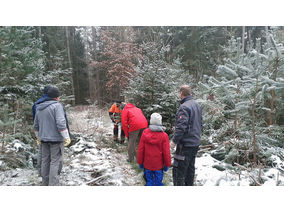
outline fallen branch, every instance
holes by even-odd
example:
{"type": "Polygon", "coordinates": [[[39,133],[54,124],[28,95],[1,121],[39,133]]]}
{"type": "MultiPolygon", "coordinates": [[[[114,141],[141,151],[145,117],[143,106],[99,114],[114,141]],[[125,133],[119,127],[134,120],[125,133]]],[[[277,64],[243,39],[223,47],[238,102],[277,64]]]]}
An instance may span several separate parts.
{"type": "Polygon", "coordinates": [[[99,180],[103,178],[109,176],[107,174],[105,175],[103,175],[96,178],[86,183],[88,185],[98,181],[99,180]]]}
{"type": "Polygon", "coordinates": [[[208,144],[210,145],[201,145],[198,147],[203,148],[212,148],[216,147],[212,144],[208,144]]]}
{"type": "MultiPolygon", "coordinates": [[[[238,167],[247,171],[248,172],[250,172],[251,171],[247,168],[237,163],[234,163],[234,165],[238,166],[238,167]]],[[[248,173],[248,175],[255,183],[257,186],[261,186],[261,184],[256,180],[255,179],[254,177],[253,177],[248,173]]]]}
{"type": "Polygon", "coordinates": [[[211,149],[210,147],[208,148],[198,150],[198,153],[208,151],[211,149]]]}
{"type": "Polygon", "coordinates": [[[235,165],[242,169],[246,170],[250,172],[251,171],[247,168],[235,162],[234,163],[233,165],[235,165]]]}

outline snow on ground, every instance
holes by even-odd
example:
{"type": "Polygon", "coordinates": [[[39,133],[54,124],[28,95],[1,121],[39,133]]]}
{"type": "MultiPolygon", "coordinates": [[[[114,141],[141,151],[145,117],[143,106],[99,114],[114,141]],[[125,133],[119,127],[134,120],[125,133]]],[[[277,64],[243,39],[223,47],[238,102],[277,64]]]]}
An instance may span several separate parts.
{"type": "MultiPolygon", "coordinates": [[[[196,185],[201,186],[199,185],[206,186],[250,186],[254,182],[252,178],[255,173],[259,174],[259,170],[251,171],[247,171],[243,170],[235,171],[231,169],[226,169],[222,172],[214,167],[220,166],[224,169],[228,165],[217,160],[212,157],[207,153],[205,153],[200,157],[196,157],[196,185]]],[[[262,169],[260,174],[262,179],[265,182],[261,185],[268,186],[284,185],[284,175],[280,173],[278,169],[273,168],[267,169],[262,169]]]]}
{"type": "Polygon", "coordinates": [[[78,110],[70,111],[70,113],[72,120],[70,127],[72,130],[87,137],[81,137],[79,142],[72,146],[67,150],[64,163],[65,167],[62,172],[64,174],[62,177],[63,182],[67,185],[111,185],[122,186],[126,185],[133,186],[142,184],[142,172],[138,173],[127,161],[127,144],[115,144],[112,139],[113,126],[108,114],[108,110],[100,110],[90,107],[88,107],[82,110],[78,110]],[[79,126],[77,121],[81,121],[79,126]]]}
{"type": "MultiPolygon", "coordinates": [[[[60,184],[67,186],[140,186],[144,185],[143,174],[137,167],[135,162],[131,164],[127,162],[127,143],[123,144],[115,144],[112,140],[113,132],[113,127],[108,115],[108,109],[100,110],[93,106],[78,107],[72,108],[68,111],[71,132],[78,136],[78,142],[64,149],[64,159],[63,168],[60,177],[60,184]]],[[[263,168],[260,170],[250,171],[242,170],[214,159],[209,153],[198,154],[196,161],[195,185],[200,186],[250,186],[253,182],[252,177],[261,176],[264,186],[269,186],[284,185],[284,177],[278,168],[283,168],[283,163],[279,157],[275,156],[275,168],[263,168]]],[[[9,170],[4,172],[0,172],[0,185],[22,186],[33,185],[40,185],[41,180],[36,169],[31,168],[9,170]]],[[[168,186],[172,186],[172,167],[164,175],[164,183],[168,186]]],[[[13,148],[16,150],[23,148],[21,143],[17,143],[13,148]]]]}
{"type": "Polygon", "coordinates": [[[116,186],[131,185],[137,185],[141,184],[141,180],[142,174],[139,175],[131,166],[131,165],[126,162],[127,156],[116,152],[116,150],[111,148],[100,148],[93,142],[88,142],[81,138],[79,142],[71,147],[65,158],[67,159],[64,162],[65,167],[63,168],[61,182],[65,185],[91,185],[108,186],[112,185],[116,186]]]}

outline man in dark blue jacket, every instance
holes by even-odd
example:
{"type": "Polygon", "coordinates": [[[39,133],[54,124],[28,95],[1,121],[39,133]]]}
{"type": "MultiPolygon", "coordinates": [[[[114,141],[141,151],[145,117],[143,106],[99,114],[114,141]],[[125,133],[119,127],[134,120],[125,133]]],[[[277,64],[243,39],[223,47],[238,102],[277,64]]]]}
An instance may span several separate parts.
{"type": "Polygon", "coordinates": [[[52,87],[48,85],[46,86],[45,86],[43,90],[43,94],[41,98],[36,101],[33,105],[32,110],[33,116],[33,120],[35,119],[36,109],[37,104],[39,104],[46,101],[46,100],[50,98],[47,96],[48,89],[52,87]]]}
{"type": "Polygon", "coordinates": [[[175,128],[175,133],[170,146],[174,149],[177,144],[176,151],[174,156],[173,171],[173,182],[175,186],[192,186],[194,182],[195,168],[195,160],[200,143],[200,138],[202,126],[202,113],[201,106],[192,98],[191,94],[191,90],[189,85],[183,85],[180,89],[181,104],[178,110],[176,115],[175,128]]]}

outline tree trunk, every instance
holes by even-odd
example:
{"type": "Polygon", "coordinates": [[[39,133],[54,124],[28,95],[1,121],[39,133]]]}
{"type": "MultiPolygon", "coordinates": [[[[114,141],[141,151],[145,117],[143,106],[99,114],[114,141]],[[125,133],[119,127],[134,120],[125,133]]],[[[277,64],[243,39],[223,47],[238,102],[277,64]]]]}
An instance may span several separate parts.
{"type": "Polygon", "coordinates": [[[257,157],[258,149],[256,140],[255,123],[255,110],[256,98],[258,87],[258,78],[257,76],[256,83],[256,92],[254,96],[253,102],[251,107],[252,119],[252,128],[253,144],[253,160],[255,165],[257,165],[257,157]]]}
{"type": "MultiPolygon", "coordinates": [[[[240,88],[239,84],[237,84],[236,97],[235,101],[235,105],[239,104],[238,103],[238,97],[240,88]]],[[[235,114],[234,123],[234,128],[236,131],[237,127],[238,115],[237,111],[235,114]]]]}
{"type": "Polygon", "coordinates": [[[2,132],[3,136],[2,134],[2,147],[1,150],[3,154],[4,152],[5,142],[6,132],[6,128],[4,125],[2,132]]]}
{"type": "MultiPolygon", "coordinates": [[[[94,69],[96,70],[91,70],[95,72],[96,81],[95,82],[95,87],[91,86],[90,90],[95,90],[95,95],[94,93],[90,93],[96,98],[98,104],[100,105],[101,103],[100,98],[101,100],[100,93],[100,70],[98,69],[94,69]]],[[[94,61],[97,61],[97,55],[96,50],[97,46],[96,42],[97,40],[96,31],[95,27],[92,27],[92,43],[94,54],[94,61]]],[[[92,83],[94,81],[92,81],[93,79],[92,78],[90,82],[92,83]]],[[[94,100],[94,97],[93,98],[94,100]]]]}
{"type": "Polygon", "coordinates": [[[242,53],[246,52],[245,51],[245,26],[243,26],[242,29],[242,53]]]}
{"type": "Polygon", "coordinates": [[[72,64],[70,50],[70,46],[69,33],[68,26],[65,27],[66,37],[66,44],[68,60],[69,68],[72,72],[72,76],[71,81],[72,91],[74,98],[72,101],[72,105],[76,104],[75,103],[75,97],[76,99],[75,95],[74,82],[74,72],[72,68],[72,64]]]}
{"type": "MultiPolygon", "coordinates": [[[[269,125],[272,125],[273,124],[275,119],[274,120],[275,113],[274,106],[275,90],[272,90],[271,92],[271,96],[270,111],[270,118],[269,125]]],[[[277,58],[279,57],[275,58],[273,69],[273,80],[276,81],[278,67],[279,65],[279,58],[277,58]]]]}
{"type": "Polygon", "coordinates": [[[17,122],[19,111],[19,100],[16,100],[16,110],[15,121],[13,131],[15,135],[16,133],[16,128],[17,122]]]}
{"type": "Polygon", "coordinates": [[[38,38],[42,39],[41,38],[42,36],[41,27],[40,25],[38,28],[38,38]]]}

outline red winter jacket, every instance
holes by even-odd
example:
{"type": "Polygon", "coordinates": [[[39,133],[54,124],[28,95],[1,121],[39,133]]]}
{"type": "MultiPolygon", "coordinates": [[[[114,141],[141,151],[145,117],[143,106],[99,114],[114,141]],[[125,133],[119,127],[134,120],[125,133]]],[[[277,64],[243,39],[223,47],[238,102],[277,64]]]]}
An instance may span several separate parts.
{"type": "Polygon", "coordinates": [[[165,166],[170,167],[171,165],[171,157],[169,143],[169,138],[166,132],[154,132],[149,129],[151,128],[148,128],[144,130],[140,140],[137,155],[137,163],[140,164],[144,164],[144,168],[150,170],[154,171],[162,169],[164,165],[165,166]]]}
{"type": "Polygon", "coordinates": [[[122,127],[124,131],[126,137],[129,138],[129,132],[132,132],[140,129],[147,128],[148,124],[148,123],[144,115],[143,114],[142,110],[134,106],[133,104],[129,103],[124,107],[124,108],[121,114],[121,119],[122,127]]]}

